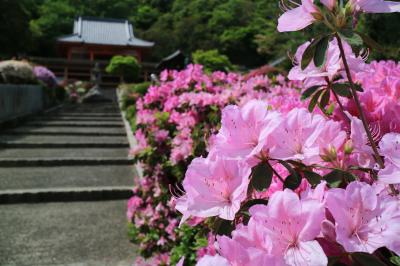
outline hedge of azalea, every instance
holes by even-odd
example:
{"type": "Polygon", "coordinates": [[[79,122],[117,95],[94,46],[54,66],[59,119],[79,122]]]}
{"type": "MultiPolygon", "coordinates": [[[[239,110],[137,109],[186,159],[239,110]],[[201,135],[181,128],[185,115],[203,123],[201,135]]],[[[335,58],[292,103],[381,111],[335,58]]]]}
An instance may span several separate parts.
{"type": "Polygon", "coordinates": [[[282,75],[271,79],[265,76],[258,76],[246,80],[240,75],[233,73],[215,72],[210,75],[205,73],[200,65],[189,65],[187,69],[180,71],[162,71],[160,84],[149,88],[148,93],[143,97],[138,99],[136,105],[136,138],[139,145],[131,152],[144,170],[144,178],[140,179],[134,190],[135,196],[129,201],[128,212],[128,217],[132,222],[130,231],[132,240],[140,245],[141,254],[146,258],[154,256],[150,264],[163,264],[175,263],[183,256],[191,256],[188,261],[194,262],[196,258],[196,250],[199,255],[204,254],[209,230],[207,226],[200,226],[193,228],[186,226],[178,227],[181,216],[174,209],[175,201],[172,195],[180,192],[182,182],[186,171],[192,159],[198,156],[206,156],[208,152],[207,148],[210,136],[216,133],[220,125],[221,109],[230,104],[244,104],[252,99],[264,99],[270,103],[270,108],[288,109],[298,106],[306,106],[300,99],[300,94],[297,88],[298,82],[287,82],[282,75]]]}
{"type": "Polygon", "coordinates": [[[137,263],[145,265],[341,265],[400,265],[400,105],[400,65],[391,61],[366,63],[366,54],[361,48],[365,45],[372,47],[376,43],[355,30],[357,19],[362,12],[400,12],[400,3],[372,0],[359,1],[305,0],[298,4],[293,1],[281,2],[285,12],[279,19],[278,31],[296,31],[317,23],[328,28],[325,32],[299,47],[293,59],[294,65],[286,79],[282,76],[273,77],[257,76],[247,80],[238,74],[217,72],[206,76],[200,66],[192,65],[183,71],[163,71],[159,85],[150,87],[148,93],[137,101],[136,135],[139,145],[132,153],[144,169],[144,177],[139,180],[128,206],[132,240],[138,243],[142,257],[137,263]]]}

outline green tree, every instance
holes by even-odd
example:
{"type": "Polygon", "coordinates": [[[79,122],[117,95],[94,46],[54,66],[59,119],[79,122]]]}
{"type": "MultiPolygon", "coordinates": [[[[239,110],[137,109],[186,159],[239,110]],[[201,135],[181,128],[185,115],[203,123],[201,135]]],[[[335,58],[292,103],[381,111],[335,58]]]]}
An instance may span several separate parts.
{"type": "Polygon", "coordinates": [[[203,65],[204,69],[209,72],[216,71],[228,71],[233,70],[233,66],[228,57],[225,55],[220,54],[217,50],[213,49],[215,50],[210,50],[206,51],[200,50],[195,51],[192,55],[193,61],[194,63],[203,65]]]}
{"type": "Polygon", "coordinates": [[[141,67],[140,66],[136,58],[132,56],[125,56],[117,55],[112,58],[109,64],[106,69],[107,72],[113,74],[120,76],[122,76],[121,77],[124,83],[125,81],[129,82],[137,80],[139,76],[141,67]]]}

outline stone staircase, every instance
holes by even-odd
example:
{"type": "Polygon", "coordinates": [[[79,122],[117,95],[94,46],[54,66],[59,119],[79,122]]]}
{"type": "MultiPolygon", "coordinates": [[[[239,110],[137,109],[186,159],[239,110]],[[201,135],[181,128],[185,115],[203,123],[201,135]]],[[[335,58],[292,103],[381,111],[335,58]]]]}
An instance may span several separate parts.
{"type": "Polygon", "coordinates": [[[2,229],[0,236],[0,265],[131,265],[134,253],[128,241],[125,215],[126,201],[131,195],[131,191],[136,173],[131,161],[128,157],[129,144],[118,106],[114,103],[95,104],[87,104],[66,106],[56,111],[35,117],[16,128],[0,131],[0,225],[2,229]],[[90,209],[91,217],[86,213],[90,209]]]}

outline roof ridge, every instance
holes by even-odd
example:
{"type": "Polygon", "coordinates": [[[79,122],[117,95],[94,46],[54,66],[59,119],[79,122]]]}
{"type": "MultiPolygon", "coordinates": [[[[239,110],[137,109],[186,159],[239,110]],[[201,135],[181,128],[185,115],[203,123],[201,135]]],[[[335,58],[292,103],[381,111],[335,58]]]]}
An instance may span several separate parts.
{"type": "Polygon", "coordinates": [[[79,16],[74,20],[79,20],[77,19],[81,18],[83,22],[83,20],[90,21],[108,22],[112,22],[125,23],[127,20],[128,22],[128,24],[133,24],[127,19],[109,18],[105,18],[89,16],[79,16]]]}

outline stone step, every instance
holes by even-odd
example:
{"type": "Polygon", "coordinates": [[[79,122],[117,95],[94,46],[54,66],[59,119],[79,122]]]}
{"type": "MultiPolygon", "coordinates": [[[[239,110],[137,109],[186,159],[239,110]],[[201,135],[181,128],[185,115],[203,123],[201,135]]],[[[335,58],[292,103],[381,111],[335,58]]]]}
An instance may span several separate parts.
{"type": "Polygon", "coordinates": [[[129,241],[127,235],[126,200],[118,200],[114,201],[92,202],[51,203],[35,204],[0,205],[0,265],[13,265],[24,266],[33,265],[48,266],[52,265],[63,266],[129,266],[134,265],[135,254],[135,247],[129,241]]]}
{"type": "Polygon", "coordinates": [[[69,142],[59,143],[54,143],[38,142],[34,143],[14,142],[8,142],[6,143],[0,143],[0,148],[30,148],[34,149],[51,148],[128,148],[129,144],[125,142],[103,143],[73,143],[69,142]]]}
{"type": "Polygon", "coordinates": [[[51,127],[49,126],[66,127],[124,127],[124,125],[121,120],[121,122],[110,122],[104,121],[106,122],[92,121],[83,121],[77,122],[71,121],[73,122],[67,121],[33,121],[25,124],[24,125],[24,126],[35,127],[42,126],[46,126],[51,127]]]}
{"type": "Polygon", "coordinates": [[[125,137],[126,133],[124,128],[92,127],[59,127],[55,126],[47,127],[46,126],[40,127],[25,127],[24,126],[1,132],[0,133],[2,135],[52,135],[56,136],[60,135],[73,136],[118,136],[125,137]]]}
{"type": "Polygon", "coordinates": [[[122,157],[106,158],[96,158],[74,157],[66,157],[64,158],[0,158],[0,167],[21,167],[40,166],[44,167],[49,166],[74,166],[89,165],[93,166],[102,165],[132,165],[134,160],[127,158],[122,157]]]}
{"type": "Polygon", "coordinates": [[[62,136],[47,136],[25,135],[6,135],[2,134],[4,135],[0,135],[0,143],[28,143],[32,144],[39,143],[49,143],[53,144],[62,143],[104,143],[104,144],[111,143],[127,143],[126,137],[119,137],[97,136],[93,137],[87,136],[68,136],[70,135],[62,136]]]}
{"type": "Polygon", "coordinates": [[[109,108],[63,108],[59,111],[65,112],[78,113],[86,113],[88,114],[101,112],[106,113],[119,113],[120,111],[121,110],[117,107],[111,107],[109,108]]]}
{"type": "Polygon", "coordinates": [[[39,117],[35,117],[34,120],[35,122],[44,121],[95,121],[114,122],[119,122],[122,120],[121,117],[88,117],[70,116],[37,116],[39,117]]]}
{"type": "Polygon", "coordinates": [[[83,158],[87,159],[94,158],[102,158],[107,159],[118,158],[122,158],[127,157],[129,150],[126,148],[97,148],[77,149],[73,148],[55,149],[29,149],[22,148],[18,149],[0,149],[0,159],[36,159],[55,158],[59,159],[72,158],[83,158]]]}
{"type": "Polygon", "coordinates": [[[54,167],[4,167],[0,168],[0,191],[9,190],[20,190],[41,189],[50,190],[54,188],[69,188],[90,187],[94,188],[99,187],[132,187],[137,174],[134,166],[130,165],[104,165],[90,166],[86,165],[76,166],[68,166],[67,165],[54,167]]]}
{"type": "Polygon", "coordinates": [[[11,190],[0,190],[0,204],[30,203],[47,202],[60,202],[83,201],[102,201],[106,200],[129,199],[132,195],[132,188],[127,186],[125,187],[80,187],[62,188],[40,189],[11,190]]]}
{"type": "Polygon", "coordinates": [[[95,112],[88,114],[89,113],[70,112],[59,112],[55,113],[51,113],[46,115],[48,117],[52,116],[56,117],[59,116],[78,117],[86,117],[90,118],[99,117],[116,117],[120,118],[121,116],[120,112],[116,113],[109,113],[99,112],[95,112]]]}

